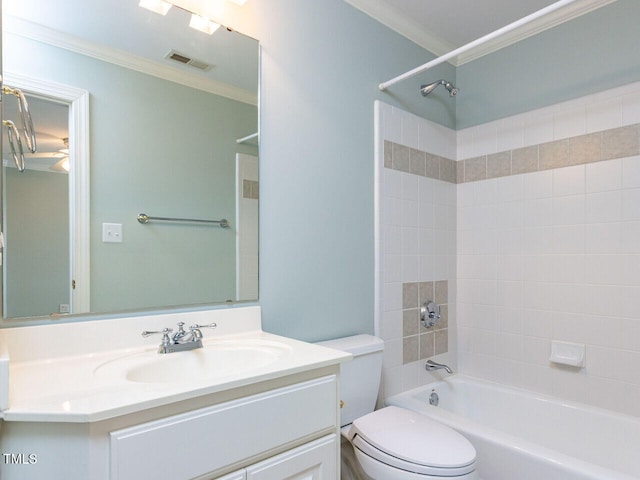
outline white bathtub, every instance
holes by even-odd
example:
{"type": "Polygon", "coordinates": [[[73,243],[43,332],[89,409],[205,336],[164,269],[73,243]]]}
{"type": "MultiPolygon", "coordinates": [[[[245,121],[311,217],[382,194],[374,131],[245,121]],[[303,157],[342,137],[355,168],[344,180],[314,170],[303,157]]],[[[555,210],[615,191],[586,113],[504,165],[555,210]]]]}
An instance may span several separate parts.
{"type": "Polygon", "coordinates": [[[483,480],[640,480],[640,418],[619,414],[577,403],[570,402],[461,375],[455,375],[446,379],[387,399],[387,405],[396,405],[422,413],[458,430],[474,444],[478,454],[478,472],[483,480]],[[429,406],[429,395],[435,391],[439,397],[439,407],[429,406]]]}

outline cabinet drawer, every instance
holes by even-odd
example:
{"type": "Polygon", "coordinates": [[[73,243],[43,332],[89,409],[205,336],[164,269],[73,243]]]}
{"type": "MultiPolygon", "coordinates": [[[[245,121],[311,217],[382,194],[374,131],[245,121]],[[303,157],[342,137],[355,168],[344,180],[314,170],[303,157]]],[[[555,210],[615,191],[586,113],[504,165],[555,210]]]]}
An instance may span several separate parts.
{"type": "Polygon", "coordinates": [[[170,478],[174,480],[187,480],[253,457],[285,444],[326,429],[335,427],[337,423],[337,383],[335,374],[318,379],[301,383],[152,422],[112,432],[110,436],[111,464],[110,479],[115,480],[138,480],[142,478],[170,478]]]}

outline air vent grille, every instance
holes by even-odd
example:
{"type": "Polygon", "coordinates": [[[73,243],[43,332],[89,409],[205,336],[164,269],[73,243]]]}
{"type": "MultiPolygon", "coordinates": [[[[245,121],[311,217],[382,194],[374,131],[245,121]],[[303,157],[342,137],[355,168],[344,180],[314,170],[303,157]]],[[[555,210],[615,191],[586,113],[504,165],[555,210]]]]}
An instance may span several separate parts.
{"type": "Polygon", "coordinates": [[[170,50],[164,58],[181,63],[198,69],[202,71],[207,71],[214,67],[208,63],[201,60],[195,59],[174,50],[170,50]]]}

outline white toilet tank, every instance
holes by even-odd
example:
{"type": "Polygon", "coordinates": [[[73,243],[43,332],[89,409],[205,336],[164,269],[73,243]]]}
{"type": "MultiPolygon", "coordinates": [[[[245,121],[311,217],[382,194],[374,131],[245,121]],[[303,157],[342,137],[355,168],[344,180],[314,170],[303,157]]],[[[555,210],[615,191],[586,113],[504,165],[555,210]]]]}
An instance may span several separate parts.
{"type": "Polygon", "coordinates": [[[374,336],[361,334],[318,343],[320,345],[350,353],[354,356],[352,361],[345,362],[340,365],[340,398],[344,404],[341,410],[341,426],[351,424],[355,419],[374,411],[376,403],[381,379],[384,341],[374,336]]]}

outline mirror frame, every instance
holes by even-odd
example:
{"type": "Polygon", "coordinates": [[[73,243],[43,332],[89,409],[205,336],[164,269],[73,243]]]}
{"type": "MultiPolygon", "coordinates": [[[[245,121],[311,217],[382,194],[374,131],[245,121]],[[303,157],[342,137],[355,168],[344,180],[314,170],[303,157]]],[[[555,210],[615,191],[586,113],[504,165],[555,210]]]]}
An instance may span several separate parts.
{"type": "MultiPolygon", "coordinates": [[[[4,75],[3,83],[22,90],[26,93],[58,100],[68,104],[69,108],[69,160],[70,164],[69,177],[69,222],[71,267],[69,280],[71,313],[90,312],[90,215],[89,211],[90,197],[89,100],[90,95],[88,91],[65,85],[15,74],[9,72],[4,75]],[[76,288],[72,287],[74,279],[76,288]]],[[[3,316],[3,323],[21,319],[3,316]]],[[[50,318],[51,316],[22,317],[28,319],[50,318]]],[[[6,285],[6,270],[3,268],[3,285],[6,285]]],[[[5,292],[3,291],[1,302],[4,311],[5,292]]]]}

